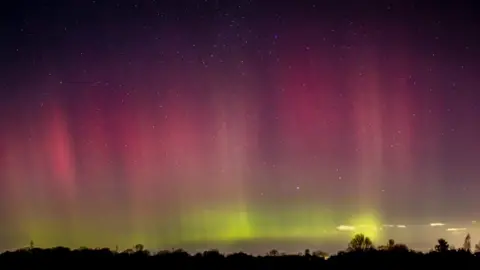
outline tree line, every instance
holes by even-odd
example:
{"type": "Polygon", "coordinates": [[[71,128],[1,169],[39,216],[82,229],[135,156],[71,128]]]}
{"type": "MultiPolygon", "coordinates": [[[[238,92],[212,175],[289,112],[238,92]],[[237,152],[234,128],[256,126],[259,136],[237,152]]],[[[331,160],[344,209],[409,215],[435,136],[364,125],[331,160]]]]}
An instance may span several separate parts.
{"type": "Polygon", "coordinates": [[[46,249],[37,248],[32,241],[29,247],[0,254],[0,267],[16,266],[14,268],[35,267],[74,267],[78,269],[96,267],[161,267],[165,269],[255,269],[351,269],[355,267],[367,267],[371,269],[405,269],[409,267],[466,267],[480,267],[480,243],[471,248],[471,238],[469,234],[465,237],[464,245],[460,248],[454,248],[444,239],[439,239],[429,252],[421,252],[410,249],[407,245],[390,240],[385,245],[375,246],[371,239],[362,234],[356,234],[348,244],[346,250],[331,255],[321,251],[311,251],[307,249],[302,253],[294,255],[284,254],[276,250],[272,250],[263,256],[254,256],[241,252],[230,254],[223,254],[217,250],[209,250],[201,253],[191,254],[181,249],[173,250],[166,250],[154,253],[150,252],[140,244],[124,251],[112,250],[106,248],[98,249],[79,248],[74,250],[64,247],[57,247],[46,249]]]}

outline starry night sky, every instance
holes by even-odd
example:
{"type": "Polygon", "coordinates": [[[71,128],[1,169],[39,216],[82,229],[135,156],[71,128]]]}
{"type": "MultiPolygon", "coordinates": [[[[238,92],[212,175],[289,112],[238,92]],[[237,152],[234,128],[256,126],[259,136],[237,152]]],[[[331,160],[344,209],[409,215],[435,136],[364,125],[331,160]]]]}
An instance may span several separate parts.
{"type": "MultiPolygon", "coordinates": [[[[25,246],[32,240],[39,245],[131,247],[134,243],[143,243],[149,248],[224,245],[251,241],[265,246],[276,241],[329,241],[337,236],[336,225],[427,224],[431,222],[470,222],[479,216],[480,135],[479,20],[474,18],[480,7],[475,1],[369,1],[368,6],[362,1],[261,1],[249,0],[227,1],[71,1],[13,1],[1,4],[0,27],[0,249],[25,246]]],[[[379,240],[386,233],[369,230],[379,240]]],[[[413,231],[401,236],[409,243],[413,231]]]]}

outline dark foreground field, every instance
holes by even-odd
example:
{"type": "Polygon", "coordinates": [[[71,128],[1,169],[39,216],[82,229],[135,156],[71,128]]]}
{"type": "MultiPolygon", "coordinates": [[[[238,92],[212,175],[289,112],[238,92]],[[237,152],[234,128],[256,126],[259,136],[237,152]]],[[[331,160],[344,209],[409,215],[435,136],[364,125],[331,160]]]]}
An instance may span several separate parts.
{"type": "Polygon", "coordinates": [[[318,251],[312,252],[308,250],[300,254],[294,255],[281,254],[274,249],[264,256],[254,256],[243,253],[237,253],[225,255],[215,250],[206,251],[202,253],[190,254],[182,250],[163,251],[153,254],[144,249],[142,245],[137,245],[132,249],[120,252],[107,249],[80,249],[72,250],[62,247],[47,249],[34,248],[33,242],[30,247],[11,252],[6,252],[0,255],[0,269],[26,269],[34,267],[62,267],[62,269],[77,269],[106,268],[111,269],[127,267],[131,269],[151,268],[166,269],[288,269],[352,269],[356,268],[367,269],[407,269],[411,268],[420,269],[450,268],[461,269],[480,269],[480,245],[475,246],[475,252],[471,251],[469,235],[465,240],[464,246],[460,249],[451,248],[444,239],[439,239],[430,252],[422,253],[409,249],[406,245],[396,244],[392,239],[384,246],[374,247],[371,241],[362,235],[357,235],[350,242],[347,249],[331,255],[318,251]]]}

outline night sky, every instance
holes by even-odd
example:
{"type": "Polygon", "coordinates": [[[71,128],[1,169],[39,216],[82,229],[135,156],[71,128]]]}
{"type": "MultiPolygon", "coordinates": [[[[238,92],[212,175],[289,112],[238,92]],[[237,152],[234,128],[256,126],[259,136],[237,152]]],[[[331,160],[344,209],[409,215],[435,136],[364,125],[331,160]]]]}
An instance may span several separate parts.
{"type": "MultiPolygon", "coordinates": [[[[443,236],[450,223],[465,227],[479,217],[480,165],[480,38],[479,4],[474,1],[346,1],[262,1],[258,0],[102,1],[19,1],[2,1],[0,23],[0,249],[23,247],[31,241],[46,248],[53,245],[128,248],[139,242],[150,248],[190,247],[243,249],[252,252],[260,248],[301,249],[341,239],[343,247],[351,233],[338,230],[337,225],[349,225],[379,241],[393,236],[408,244],[425,241],[433,247],[435,237],[443,236]],[[404,224],[403,233],[382,230],[384,224],[404,224]],[[443,222],[446,228],[431,230],[428,223],[443,222]],[[409,227],[426,227],[424,232],[409,227]]],[[[480,234],[470,230],[475,243],[480,234]]]]}

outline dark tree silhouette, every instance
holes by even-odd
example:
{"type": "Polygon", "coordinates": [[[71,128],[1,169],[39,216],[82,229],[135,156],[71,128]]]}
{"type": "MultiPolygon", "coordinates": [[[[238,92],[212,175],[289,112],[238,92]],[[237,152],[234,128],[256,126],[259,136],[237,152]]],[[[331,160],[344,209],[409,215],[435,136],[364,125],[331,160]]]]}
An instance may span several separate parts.
{"type": "Polygon", "coordinates": [[[438,252],[444,253],[449,251],[450,250],[450,246],[448,242],[445,239],[441,238],[442,239],[438,239],[438,243],[439,244],[435,245],[435,251],[438,252]]]}
{"type": "Polygon", "coordinates": [[[480,253],[480,240],[479,243],[478,242],[475,246],[475,253],[480,253]]]}
{"type": "Polygon", "coordinates": [[[134,247],[135,252],[143,252],[144,250],[144,246],[141,244],[136,244],[134,247]]]}
{"type": "Polygon", "coordinates": [[[387,248],[390,250],[394,248],[395,246],[395,241],[393,239],[389,239],[387,244],[387,248]]]}
{"type": "Polygon", "coordinates": [[[350,242],[348,246],[348,251],[364,251],[375,248],[374,247],[372,242],[369,238],[362,234],[356,234],[350,242]]]}
{"type": "Polygon", "coordinates": [[[403,244],[402,244],[398,243],[400,244],[395,244],[393,248],[392,247],[392,251],[396,251],[405,252],[411,251],[410,250],[407,245],[403,244]]]}
{"type": "Polygon", "coordinates": [[[463,250],[466,251],[471,252],[471,238],[470,234],[467,234],[465,238],[463,246],[463,250]]]}
{"type": "Polygon", "coordinates": [[[381,250],[392,250],[395,246],[396,245],[394,240],[393,239],[389,239],[386,245],[384,246],[379,246],[378,248],[381,250]]]}
{"type": "Polygon", "coordinates": [[[379,250],[386,251],[405,252],[406,252],[410,251],[407,245],[399,243],[394,243],[396,242],[392,239],[389,239],[386,245],[385,246],[381,246],[380,245],[379,250]]]}
{"type": "Polygon", "coordinates": [[[275,249],[271,250],[268,254],[268,256],[279,256],[279,251],[275,249]]]}
{"type": "Polygon", "coordinates": [[[219,258],[223,256],[219,251],[220,250],[213,249],[212,250],[204,251],[203,253],[203,257],[212,258],[212,259],[219,258]]]}

